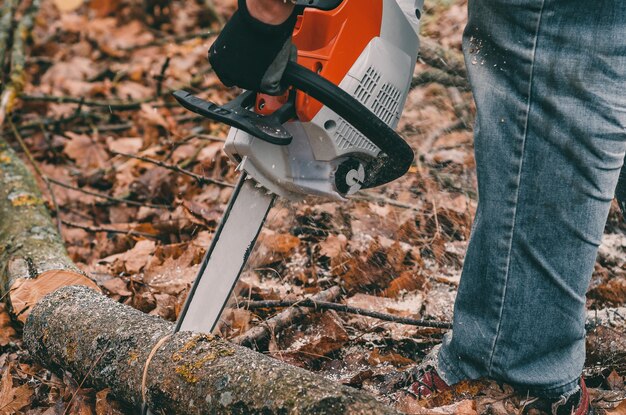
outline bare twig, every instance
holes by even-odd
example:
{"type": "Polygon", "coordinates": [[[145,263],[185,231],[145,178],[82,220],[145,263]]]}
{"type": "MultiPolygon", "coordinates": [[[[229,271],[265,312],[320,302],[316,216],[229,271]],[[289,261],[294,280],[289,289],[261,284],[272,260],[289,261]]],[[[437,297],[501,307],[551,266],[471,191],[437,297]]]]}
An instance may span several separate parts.
{"type": "Polygon", "coordinates": [[[419,145],[419,154],[425,154],[430,152],[436,140],[442,136],[446,134],[466,128],[465,120],[458,119],[431,132],[419,145]]]}
{"type": "Polygon", "coordinates": [[[104,194],[92,191],[82,188],[68,184],[50,177],[46,178],[52,183],[61,187],[80,192],[86,194],[105,199],[109,201],[132,206],[142,207],[146,207],[158,209],[171,209],[172,207],[167,205],[163,205],[155,204],[145,203],[114,197],[104,194]]]}
{"type": "Polygon", "coordinates": [[[83,106],[105,108],[112,110],[135,110],[140,108],[142,104],[151,102],[157,99],[157,97],[152,97],[145,99],[134,101],[105,101],[87,100],[82,97],[80,98],[68,96],[42,95],[22,95],[21,98],[24,101],[62,103],[77,103],[83,106]]]}
{"type": "Polygon", "coordinates": [[[139,49],[144,48],[155,46],[160,46],[172,43],[178,43],[197,38],[202,39],[209,38],[220,33],[220,31],[202,31],[200,32],[190,33],[178,36],[174,36],[162,37],[150,42],[143,44],[139,45],[135,45],[121,49],[124,51],[131,51],[139,49]]]}
{"type": "Polygon", "coordinates": [[[162,162],[162,161],[146,157],[134,155],[113,151],[110,152],[114,154],[135,159],[156,165],[181,174],[186,175],[193,178],[200,184],[214,184],[226,187],[234,187],[234,185],[218,180],[209,178],[178,167],[178,166],[162,162]]]}
{"type": "MultiPolygon", "coordinates": [[[[290,307],[268,320],[240,335],[230,340],[235,343],[245,345],[254,345],[265,340],[273,334],[293,324],[307,315],[309,311],[299,308],[290,307]]],[[[326,301],[333,301],[339,297],[341,293],[341,288],[334,286],[317,294],[312,297],[313,302],[326,301]]],[[[246,303],[251,305],[251,302],[246,303]]]]}
{"type": "Polygon", "coordinates": [[[358,200],[385,204],[401,208],[415,211],[419,211],[421,210],[419,206],[409,204],[397,201],[381,195],[369,192],[361,191],[356,195],[351,197],[352,200],[358,200]]]}
{"type": "Polygon", "coordinates": [[[448,73],[448,74],[465,78],[467,77],[467,73],[463,55],[459,52],[453,49],[446,48],[437,43],[435,40],[424,37],[420,38],[420,59],[425,63],[432,67],[448,73]]]}
{"type": "Polygon", "coordinates": [[[223,16],[218,13],[215,7],[214,2],[213,0],[204,0],[204,6],[206,10],[209,14],[211,18],[222,26],[225,24],[223,16]]]}
{"type": "Polygon", "coordinates": [[[162,84],[165,77],[165,73],[167,69],[169,66],[171,58],[167,56],[163,64],[159,73],[160,74],[156,76],[157,83],[156,88],[156,94],[157,96],[161,96],[162,90],[162,84]]]}
{"type": "Polygon", "coordinates": [[[454,75],[436,68],[431,69],[420,73],[413,77],[411,84],[411,88],[432,83],[438,83],[447,87],[456,87],[464,91],[470,90],[469,84],[466,78],[456,75],[454,75]]]}
{"type": "Polygon", "coordinates": [[[473,127],[473,117],[469,110],[470,100],[464,100],[458,88],[454,87],[449,87],[447,90],[449,95],[452,102],[455,113],[459,119],[463,121],[465,128],[470,129],[473,127]]]}
{"type": "Polygon", "coordinates": [[[63,414],[64,415],[68,414],[72,407],[72,403],[82,387],[84,383],[93,371],[99,362],[108,351],[111,341],[109,340],[102,351],[97,358],[93,363],[79,384],[78,384],[76,389],[72,395],[63,414]]]}
{"type": "Polygon", "coordinates": [[[280,300],[254,301],[244,302],[243,305],[248,309],[271,308],[294,307],[301,307],[312,308],[322,310],[331,310],[379,319],[384,321],[422,327],[449,329],[453,326],[448,322],[406,318],[355,307],[343,304],[323,301],[318,301],[312,298],[299,300],[280,300]]]}
{"type": "Polygon", "coordinates": [[[139,236],[151,238],[157,238],[158,235],[142,232],[131,230],[123,230],[111,228],[101,227],[94,227],[75,223],[64,220],[60,221],[65,225],[71,227],[81,229],[91,233],[103,232],[121,234],[132,236],[139,236]]]}

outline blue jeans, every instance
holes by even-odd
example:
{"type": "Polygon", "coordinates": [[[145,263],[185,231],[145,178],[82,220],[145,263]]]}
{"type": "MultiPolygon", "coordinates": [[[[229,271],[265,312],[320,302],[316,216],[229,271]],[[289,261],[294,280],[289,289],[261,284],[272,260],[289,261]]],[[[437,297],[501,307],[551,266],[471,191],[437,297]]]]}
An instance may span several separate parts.
{"type": "Polygon", "coordinates": [[[438,357],[440,375],[450,384],[469,378],[489,377],[523,388],[536,395],[549,398],[567,395],[577,390],[585,356],[585,296],[626,150],[626,2],[610,0],[584,1],[576,0],[469,0],[469,20],[464,33],[463,48],[477,108],[475,139],[479,202],[455,307],[453,332],[446,336],[438,357]]]}

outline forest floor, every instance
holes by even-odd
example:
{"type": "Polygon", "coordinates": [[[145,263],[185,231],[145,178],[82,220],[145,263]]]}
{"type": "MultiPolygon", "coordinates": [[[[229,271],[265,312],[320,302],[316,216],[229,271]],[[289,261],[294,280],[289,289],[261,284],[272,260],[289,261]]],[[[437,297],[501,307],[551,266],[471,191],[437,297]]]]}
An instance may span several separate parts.
{"type": "MultiPolygon", "coordinates": [[[[237,175],[221,148],[228,128],[199,118],[179,107],[169,93],[182,87],[221,104],[236,96],[239,90],[224,88],[209,68],[206,50],[234,7],[234,0],[196,1],[160,1],[150,13],[136,0],[100,1],[43,0],[38,13],[26,61],[24,94],[4,124],[2,134],[28,160],[17,138],[22,138],[40,173],[36,173],[53,216],[58,222],[72,259],[99,284],[111,298],[169,320],[175,320],[232,191],[237,175]]],[[[449,322],[477,200],[472,131],[474,111],[471,95],[462,85],[445,85],[435,82],[419,82],[411,91],[399,129],[418,155],[409,173],[391,184],[364,192],[345,204],[315,200],[295,204],[280,201],[272,211],[236,293],[232,308],[226,311],[220,335],[232,339],[281,311],[274,308],[246,308],[249,301],[299,299],[337,285],[342,288],[341,303],[401,317],[449,322]]],[[[518,413],[520,400],[507,385],[477,381],[457,388],[456,393],[424,401],[387,389],[394,375],[416,365],[441,339],[445,330],[404,325],[342,312],[322,311],[273,336],[268,344],[258,345],[258,350],[275,358],[312,370],[330,379],[367,390],[408,413],[433,414],[518,413]]],[[[107,414],[132,413],[105,391],[88,389],[88,379],[73,379],[66,373],[52,373],[33,362],[22,345],[18,328],[0,308],[0,390],[23,403],[16,411],[26,414],[107,414]]],[[[612,210],[588,297],[589,309],[626,304],[626,227],[616,207],[612,210]]],[[[422,30],[424,36],[458,54],[466,16],[466,0],[427,1],[422,30]]],[[[587,367],[594,405],[609,410],[625,397],[623,368],[587,367]]],[[[426,63],[419,63],[417,73],[432,70],[426,63]]],[[[0,415],[6,405],[0,392],[0,415]]]]}

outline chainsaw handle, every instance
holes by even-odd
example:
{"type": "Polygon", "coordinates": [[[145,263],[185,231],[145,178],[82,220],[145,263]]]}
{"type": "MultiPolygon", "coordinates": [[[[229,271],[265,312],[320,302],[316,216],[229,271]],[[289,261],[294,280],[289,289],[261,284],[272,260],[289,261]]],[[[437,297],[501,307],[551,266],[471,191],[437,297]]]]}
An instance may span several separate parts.
{"type": "Polygon", "coordinates": [[[360,102],[342,89],[318,74],[290,60],[282,78],[284,83],[304,92],[322,103],[342,118],[381,149],[382,153],[366,167],[366,179],[363,187],[368,188],[379,186],[397,179],[407,172],[414,159],[414,153],[410,146],[389,126],[374,114],[360,102]]]}
{"type": "Polygon", "coordinates": [[[327,11],[332,10],[336,8],[341,4],[343,0],[296,0],[295,5],[303,7],[314,8],[327,11]]]}

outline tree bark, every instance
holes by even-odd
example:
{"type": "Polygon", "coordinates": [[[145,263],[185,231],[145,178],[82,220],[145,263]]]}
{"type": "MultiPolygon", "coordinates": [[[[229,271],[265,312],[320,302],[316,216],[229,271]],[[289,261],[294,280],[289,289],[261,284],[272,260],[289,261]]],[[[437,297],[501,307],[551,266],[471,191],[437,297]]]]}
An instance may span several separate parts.
{"type": "Polygon", "coordinates": [[[13,110],[16,100],[23,90],[26,80],[25,64],[26,60],[26,44],[30,36],[35,23],[35,18],[40,6],[40,0],[32,0],[32,2],[19,21],[13,35],[13,43],[11,53],[11,68],[8,82],[4,87],[0,99],[0,126],[2,126],[6,118],[13,110]]]}
{"type": "Polygon", "coordinates": [[[398,414],[394,410],[381,404],[364,392],[334,383],[305,370],[290,366],[245,348],[208,335],[183,332],[172,335],[173,324],[115,302],[87,288],[74,286],[63,288],[42,299],[32,311],[24,328],[24,341],[31,353],[47,367],[56,367],[68,370],[79,380],[87,378],[87,383],[97,388],[109,387],[117,398],[136,406],[142,403],[142,379],[146,362],[152,351],[144,383],[146,401],[155,413],[176,414],[398,414]]]}
{"type": "Polygon", "coordinates": [[[97,285],[81,272],[67,255],[63,242],[56,229],[44,204],[42,196],[30,172],[12,149],[0,137],[0,242],[0,297],[4,298],[11,313],[18,321],[24,322],[31,308],[41,297],[63,286],[76,284],[90,286],[97,290],[97,285]]]}
{"type": "Polygon", "coordinates": [[[3,4],[0,7],[0,78],[0,87],[2,83],[2,74],[5,64],[6,51],[8,46],[13,19],[13,12],[16,6],[16,0],[4,0],[3,4]]]}

